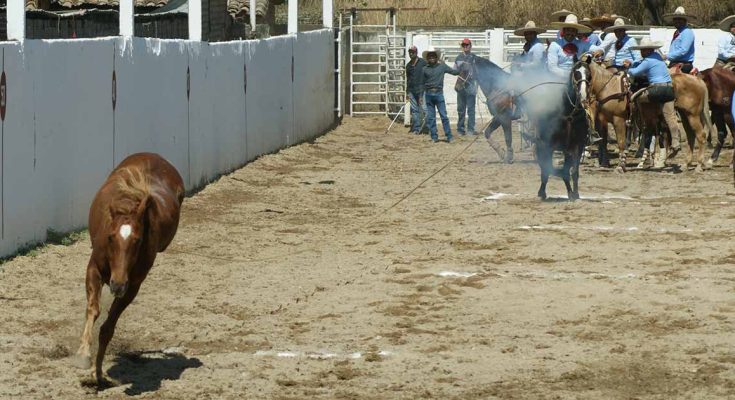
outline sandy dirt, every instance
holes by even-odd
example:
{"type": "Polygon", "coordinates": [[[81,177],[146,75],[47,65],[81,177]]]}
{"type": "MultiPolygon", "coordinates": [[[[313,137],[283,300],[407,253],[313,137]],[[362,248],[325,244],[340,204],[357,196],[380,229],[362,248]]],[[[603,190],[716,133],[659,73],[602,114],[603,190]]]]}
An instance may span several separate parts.
{"type": "Polygon", "coordinates": [[[588,166],[582,170],[580,188],[583,200],[566,203],[563,183],[555,178],[549,184],[550,202],[537,199],[538,169],[528,152],[517,152],[515,165],[502,165],[485,141],[466,136],[453,143],[431,144],[427,136],[410,136],[402,126],[385,135],[386,119],[346,119],[340,127],[315,141],[266,156],[221,179],[185,201],[180,229],[170,249],[160,256],[136,300],[121,318],[104,369],[119,385],[99,392],[80,384],[89,373],[72,367],[69,356],[77,350],[85,308],[84,273],[90,250],[88,238],[67,246],[49,245],[32,256],[21,256],[0,265],[0,398],[125,398],[129,396],[174,399],[710,399],[735,397],[735,256],[731,240],[735,215],[732,174],[726,165],[733,153],[729,148],[714,169],[705,173],[632,171],[624,175],[588,166]],[[413,192],[420,183],[444,166],[448,166],[413,192]]]}

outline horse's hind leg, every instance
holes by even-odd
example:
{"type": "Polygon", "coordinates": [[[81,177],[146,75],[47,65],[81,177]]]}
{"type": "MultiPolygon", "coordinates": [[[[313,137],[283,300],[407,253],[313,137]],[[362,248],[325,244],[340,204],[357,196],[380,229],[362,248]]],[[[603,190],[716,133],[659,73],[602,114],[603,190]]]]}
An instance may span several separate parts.
{"type": "Polygon", "coordinates": [[[117,321],[122,313],[133,300],[136,296],[141,284],[131,284],[123,296],[114,300],[110,308],[107,318],[100,329],[98,351],[96,356],[95,371],[95,375],[98,385],[104,382],[102,371],[102,365],[107,348],[110,341],[114,334],[117,321]]]}
{"type": "Polygon", "coordinates": [[[568,196],[568,200],[572,201],[576,200],[576,195],[575,191],[572,187],[570,180],[570,176],[574,174],[573,168],[574,162],[573,160],[574,156],[568,152],[565,152],[564,159],[564,163],[562,173],[562,178],[565,184],[568,196]]]}
{"type": "Polygon", "coordinates": [[[546,200],[547,196],[546,192],[546,188],[551,171],[553,167],[552,162],[552,156],[553,152],[549,149],[545,148],[545,146],[541,144],[537,144],[536,151],[536,155],[537,161],[539,165],[541,174],[541,183],[537,194],[542,200],[546,200]]]}
{"type": "Polygon", "coordinates": [[[502,124],[506,146],[506,153],[505,162],[509,164],[513,164],[513,156],[514,154],[512,140],[512,127],[510,119],[505,119],[502,124]]]}
{"type": "Polygon", "coordinates": [[[705,165],[705,147],[706,135],[704,131],[704,127],[701,122],[699,115],[687,114],[682,120],[687,135],[687,139],[689,146],[689,162],[692,163],[693,161],[695,146],[695,138],[698,149],[697,147],[696,162],[696,172],[703,172],[705,165]]]}
{"type": "Polygon", "coordinates": [[[504,150],[501,145],[492,139],[491,135],[497,128],[501,126],[501,120],[497,117],[493,117],[493,118],[488,126],[484,131],[484,134],[487,141],[491,148],[493,148],[501,160],[505,160],[506,155],[504,150]]]}
{"type": "Polygon", "coordinates": [[[84,327],[81,339],[81,343],[74,362],[78,367],[86,369],[91,367],[91,357],[90,350],[92,338],[92,332],[94,324],[99,316],[99,302],[102,284],[99,269],[91,257],[87,268],[85,281],[87,301],[86,316],[84,327]]]}
{"type": "Polygon", "coordinates": [[[628,130],[625,121],[623,117],[616,116],[613,120],[614,127],[618,146],[619,154],[619,163],[616,169],[617,172],[625,172],[626,167],[627,155],[627,147],[626,138],[628,130]]]}

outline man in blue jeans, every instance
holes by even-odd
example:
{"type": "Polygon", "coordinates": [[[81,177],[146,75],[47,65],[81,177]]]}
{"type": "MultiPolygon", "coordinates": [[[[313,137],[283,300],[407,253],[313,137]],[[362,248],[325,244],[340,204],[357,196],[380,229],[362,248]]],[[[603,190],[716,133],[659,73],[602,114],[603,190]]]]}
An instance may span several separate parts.
{"type": "Polygon", "coordinates": [[[424,67],[423,71],[425,94],[425,100],[427,108],[427,118],[426,122],[429,128],[431,136],[433,142],[438,142],[437,126],[436,121],[436,111],[438,110],[442,123],[443,128],[448,142],[452,141],[451,127],[447,116],[445,100],[443,94],[443,88],[444,74],[447,73],[454,75],[459,75],[459,71],[452,68],[442,62],[439,62],[440,52],[432,47],[423,52],[423,56],[427,61],[427,66],[424,67]]]}
{"type": "MultiPolygon", "coordinates": [[[[477,90],[477,83],[474,77],[470,74],[464,82],[460,81],[455,87],[457,94],[457,109],[458,115],[457,130],[459,135],[465,135],[465,112],[467,116],[467,133],[476,134],[474,130],[475,122],[475,110],[477,90]]],[[[471,65],[475,63],[475,55],[472,51],[472,43],[469,38],[465,38],[461,43],[462,51],[456,58],[454,65],[454,69],[461,70],[463,64],[469,64],[471,65]]]]}
{"type": "Polygon", "coordinates": [[[424,97],[423,69],[426,65],[425,60],[417,56],[417,50],[416,46],[412,46],[408,51],[410,60],[406,66],[407,86],[406,93],[410,102],[411,124],[411,128],[410,133],[419,134],[422,128],[422,115],[426,116],[426,107],[424,97]]]}

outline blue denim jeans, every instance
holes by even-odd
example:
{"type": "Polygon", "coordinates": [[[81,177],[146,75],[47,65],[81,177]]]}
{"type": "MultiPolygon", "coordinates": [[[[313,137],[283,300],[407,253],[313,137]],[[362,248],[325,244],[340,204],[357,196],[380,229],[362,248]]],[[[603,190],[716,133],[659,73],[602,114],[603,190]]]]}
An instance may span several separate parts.
{"type": "Polygon", "coordinates": [[[445,100],[442,92],[425,92],[425,101],[427,108],[427,118],[426,122],[429,128],[432,140],[438,140],[436,117],[436,111],[438,110],[442,123],[443,128],[447,139],[451,139],[452,137],[450,124],[447,115],[445,100]]]}
{"type": "Polygon", "coordinates": [[[427,114],[426,103],[423,92],[419,93],[413,93],[409,92],[408,95],[410,103],[411,125],[411,132],[420,132],[422,128],[422,122],[426,115],[427,114]]]}
{"type": "Polygon", "coordinates": [[[457,105],[458,117],[457,130],[459,134],[465,134],[465,111],[468,117],[467,124],[467,131],[474,132],[475,122],[475,115],[476,95],[467,94],[464,90],[457,92],[457,105]]]}

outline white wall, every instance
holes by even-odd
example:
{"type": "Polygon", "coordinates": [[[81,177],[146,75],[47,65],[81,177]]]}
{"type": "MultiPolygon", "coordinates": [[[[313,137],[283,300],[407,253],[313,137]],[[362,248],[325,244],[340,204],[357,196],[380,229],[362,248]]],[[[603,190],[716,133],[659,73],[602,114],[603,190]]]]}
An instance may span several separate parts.
{"type": "Polygon", "coordinates": [[[134,38],[107,38],[87,40],[27,40],[22,43],[1,42],[0,66],[7,76],[7,113],[0,126],[0,232],[0,256],[11,254],[23,245],[45,240],[47,229],[65,231],[86,226],[89,205],[96,191],[114,166],[130,153],[146,151],[162,154],[176,166],[190,190],[200,187],[219,175],[233,170],[258,156],[319,135],[335,124],[334,45],[331,29],[262,40],[220,43],[134,38]],[[112,110],[113,70],[116,76],[117,106],[112,110]],[[296,64],[293,82],[291,76],[292,56],[296,64]],[[187,98],[187,68],[190,88],[187,98]]]}

